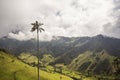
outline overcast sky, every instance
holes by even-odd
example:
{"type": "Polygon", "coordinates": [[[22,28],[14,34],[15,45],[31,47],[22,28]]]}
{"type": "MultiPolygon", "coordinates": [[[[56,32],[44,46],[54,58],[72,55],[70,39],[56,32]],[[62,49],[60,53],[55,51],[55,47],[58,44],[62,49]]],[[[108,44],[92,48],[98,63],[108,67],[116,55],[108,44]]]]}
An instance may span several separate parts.
{"type": "Polygon", "coordinates": [[[32,38],[34,38],[36,34],[30,32],[32,25],[31,27],[31,23],[35,22],[36,20],[43,23],[45,24],[42,26],[46,31],[40,34],[40,39],[43,40],[49,40],[53,37],[51,36],[61,36],[74,37],[89,36],[93,36],[99,34],[101,34],[115,37],[120,38],[120,0],[0,0],[0,37],[7,35],[12,38],[16,38],[20,40],[26,40],[32,38]],[[17,31],[17,33],[14,32],[17,31]]]}

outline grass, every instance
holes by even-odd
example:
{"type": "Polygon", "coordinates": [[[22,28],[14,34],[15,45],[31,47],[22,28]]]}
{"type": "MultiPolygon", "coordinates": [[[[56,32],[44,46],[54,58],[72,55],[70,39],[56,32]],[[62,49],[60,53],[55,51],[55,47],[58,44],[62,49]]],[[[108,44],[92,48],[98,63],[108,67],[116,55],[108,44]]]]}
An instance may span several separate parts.
{"type": "MultiPolygon", "coordinates": [[[[15,56],[2,52],[0,52],[0,80],[37,80],[37,68],[35,67],[31,67],[31,66],[24,63],[20,60],[15,57],[15,56]]],[[[62,68],[62,73],[58,73],[54,71],[54,67],[48,65],[46,66],[41,68],[40,73],[40,80],[73,80],[72,78],[80,79],[81,80],[98,80],[98,77],[106,78],[111,79],[115,77],[113,76],[109,77],[111,76],[95,75],[91,75],[90,77],[88,76],[89,77],[86,76],[87,74],[86,75],[79,72],[78,72],[68,69],[65,65],[63,70],[62,68]],[[61,79],[59,78],[62,77],[61,79]],[[69,77],[73,77],[71,78],[69,77]],[[95,76],[97,77],[94,77],[95,76]]],[[[35,61],[38,59],[34,56],[32,56],[28,54],[23,54],[18,58],[22,57],[21,58],[24,60],[29,63],[33,62],[31,61],[35,61]]],[[[53,60],[49,58],[51,58],[52,57],[48,57],[51,55],[45,55],[43,59],[45,59],[49,61],[49,60],[53,60]]],[[[87,53],[84,55],[77,56],[80,57],[82,56],[84,58],[87,53]]],[[[90,54],[86,55],[88,56],[92,55],[90,54]]],[[[92,59],[89,60],[92,61],[92,59]]],[[[105,56],[104,54],[103,56],[105,56]]]]}
{"type": "MultiPolygon", "coordinates": [[[[3,53],[5,52],[0,52],[0,80],[37,80],[37,69],[36,67],[32,67],[22,62],[15,57],[9,54],[3,53]]],[[[40,79],[43,80],[60,80],[60,77],[62,77],[62,80],[73,80],[69,77],[65,76],[58,73],[51,73],[40,70],[40,79]]]]}
{"type": "Polygon", "coordinates": [[[102,51],[98,53],[94,53],[89,51],[84,52],[86,53],[81,54],[73,60],[69,66],[70,68],[74,70],[78,70],[82,72],[87,72],[89,70],[95,71],[96,68],[98,71],[103,70],[109,67],[108,66],[107,64],[104,64],[105,63],[105,62],[109,64],[110,67],[111,66],[113,61],[114,57],[108,54],[106,53],[108,52],[103,51],[105,52],[102,51]],[[106,67],[103,67],[103,64],[105,65],[104,66],[106,67]],[[94,66],[92,65],[97,64],[94,66]],[[99,68],[102,67],[102,69],[99,68]],[[107,61],[109,62],[106,62],[107,61]]]}

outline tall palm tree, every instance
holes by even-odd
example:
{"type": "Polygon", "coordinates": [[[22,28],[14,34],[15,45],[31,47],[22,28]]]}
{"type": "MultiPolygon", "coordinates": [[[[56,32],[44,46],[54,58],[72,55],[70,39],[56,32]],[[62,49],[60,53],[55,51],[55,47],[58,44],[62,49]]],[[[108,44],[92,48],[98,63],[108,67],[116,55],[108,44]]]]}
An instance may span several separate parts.
{"type": "Polygon", "coordinates": [[[38,23],[38,21],[35,21],[37,22],[30,24],[33,25],[32,30],[31,28],[31,32],[35,32],[33,31],[37,30],[37,54],[38,62],[37,66],[38,70],[38,80],[40,80],[40,75],[39,70],[40,66],[39,59],[40,61],[39,54],[39,30],[40,32],[45,31],[44,29],[40,27],[40,26],[44,25],[42,23],[38,23]]]}

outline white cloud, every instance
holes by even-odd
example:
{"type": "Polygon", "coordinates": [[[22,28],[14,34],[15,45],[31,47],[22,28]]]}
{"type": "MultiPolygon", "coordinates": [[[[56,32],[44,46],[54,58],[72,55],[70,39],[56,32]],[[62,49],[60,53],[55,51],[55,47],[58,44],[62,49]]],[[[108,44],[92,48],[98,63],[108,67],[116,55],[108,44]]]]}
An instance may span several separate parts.
{"type": "Polygon", "coordinates": [[[35,21],[36,20],[40,21],[44,23],[45,32],[40,34],[41,40],[48,40],[52,39],[52,36],[69,36],[67,37],[76,36],[93,36],[97,34],[104,34],[117,37],[120,37],[116,32],[112,30],[115,26],[112,25],[116,24],[117,19],[112,15],[116,14],[113,12],[113,9],[119,4],[114,4],[114,0],[1,0],[0,3],[0,11],[1,9],[0,18],[0,36],[2,36],[5,34],[9,33],[9,34],[9,36],[22,40],[33,38],[34,35],[35,37],[35,33],[31,33],[30,30],[31,27],[30,23],[35,21]],[[10,33],[9,32],[14,29],[18,29],[16,27],[17,25],[21,27],[22,25],[22,31],[21,31],[17,34],[10,33]],[[108,28],[108,25],[107,24],[111,24],[108,28]],[[108,33],[111,32],[111,34],[108,33]],[[110,28],[111,26],[111,30],[110,28]]]}

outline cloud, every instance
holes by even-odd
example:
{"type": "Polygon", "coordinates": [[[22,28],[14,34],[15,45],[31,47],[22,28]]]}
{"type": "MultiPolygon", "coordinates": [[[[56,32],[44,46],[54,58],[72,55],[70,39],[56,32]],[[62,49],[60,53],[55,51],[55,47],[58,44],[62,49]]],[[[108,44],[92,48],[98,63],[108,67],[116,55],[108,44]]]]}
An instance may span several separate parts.
{"type": "Polygon", "coordinates": [[[51,40],[52,38],[52,36],[63,36],[72,37],[89,36],[93,36],[99,34],[103,34],[120,38],[119,31],[120,33],[119,21],[120,21],[118,17],[120,16],[119,14],[120,8],[119,0],[1,0],[0,3],[0,12],[1,10],[0,17],[0,35],[1,37],[7,34],[9,34],[10,37],[19,39],[20,40],[27,40],[34,37],[36,35],[35,32],[33,33],[30,32],[31,27],[30,23],[34,22],[37,20],[44,23],[44,27],[46,31],[40,34],[41,40],[51,40]],[[19,29],[18,35],[10,32],[13,31],[18,30],[19,29]]]}
{"type": "Polygon", "coordinates": [[[113,7],[111,15],[113,18],[110,18],[114,20],[113,24],[109,23],[106,24],[104,28],[106,30],[105,34],[110,36],[114,36],[115,37],[120,38],[120,34],[119,36],[120,32],[120,24],[119,26],[120,22],[120,13],[119,15],[120,11],[120,1],[118,0],[113,0],[114,7],[113,7]]]}

